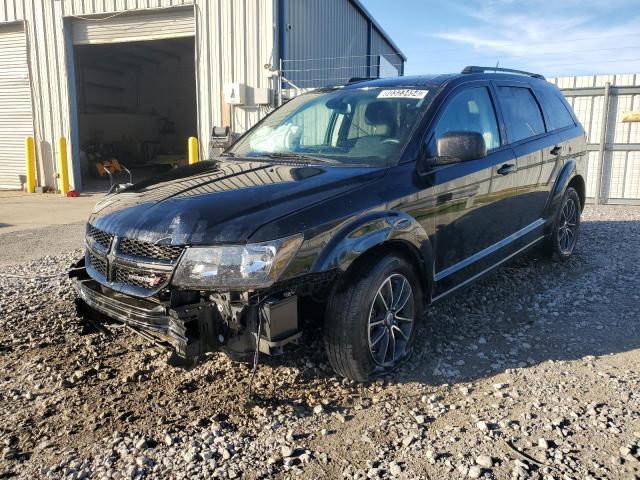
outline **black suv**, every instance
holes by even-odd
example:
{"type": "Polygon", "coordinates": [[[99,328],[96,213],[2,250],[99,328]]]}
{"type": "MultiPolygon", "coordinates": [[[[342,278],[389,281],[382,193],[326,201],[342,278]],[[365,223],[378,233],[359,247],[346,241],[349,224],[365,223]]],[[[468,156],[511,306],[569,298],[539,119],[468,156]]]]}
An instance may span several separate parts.
{"type": "Polygon", "coordinates": [[[461,74],[360,80],[303,94],[271,113],[219,156],[106,196],[94,209],[86,229],[86,255],[72,269],[80,313],[96,320],[114,319],[166,341],[179,358],[191,359],[218,348],[235,355],[259,352],[281,354],[286,345],[299,342],[303,323],[324,307],[324,337],[329,361],[339,374],[360,382],[393,368],[410,354],[417,327],[428,305],[443,298],[519,254],[538,245],[561,261],[574,252],[585,196],[585,132],[559,90],[539,75],[504,69],[468,67],[461,74]]]}

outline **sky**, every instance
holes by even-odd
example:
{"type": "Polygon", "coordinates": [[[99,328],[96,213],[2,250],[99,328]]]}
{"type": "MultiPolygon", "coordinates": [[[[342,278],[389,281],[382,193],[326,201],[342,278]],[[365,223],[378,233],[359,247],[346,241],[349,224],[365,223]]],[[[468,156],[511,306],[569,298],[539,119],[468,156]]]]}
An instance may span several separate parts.
{"type": "Polygon", "coordinates": [[[365,6],[408,58],[405,68],[405,75],[458,72],[467,65],[499,66],[538,72],[550,77],[566,75],[581,75],[603,73],[640,73],[640,0],[361,0],[365,6]]]}

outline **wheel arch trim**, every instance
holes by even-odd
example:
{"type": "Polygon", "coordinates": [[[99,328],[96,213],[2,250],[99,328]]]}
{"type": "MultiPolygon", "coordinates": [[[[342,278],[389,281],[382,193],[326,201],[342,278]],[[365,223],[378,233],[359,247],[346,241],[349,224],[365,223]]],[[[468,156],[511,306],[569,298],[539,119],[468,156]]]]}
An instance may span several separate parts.
{"type": "Polygon", "coordinates": [[[549,219],[553,216],[568,184],[577,174],[575,160],[569,159],[562,168],[556,178],[553,188],[549,197],[545,211],[545,218],[549,219]]]}
{"type": "MultiPolygon", "coordinates": [[[[418,273],[427,287],[433,286],[433,252],[428,236],[423,227],[411,216],[403,212],[386,210],[371,213],[357,218],[344,225],[336,232],[325,246],[312,265],[311,272],[318,272],[336,268],[343,272],[347,271],[358,259],[374,250],[385,247],[403,250],[410,253],[414,258],[408,259],[419,261],[418,273]]],[[[429,292],[425,288],[425,297],[430,297],[429,292]]]]}

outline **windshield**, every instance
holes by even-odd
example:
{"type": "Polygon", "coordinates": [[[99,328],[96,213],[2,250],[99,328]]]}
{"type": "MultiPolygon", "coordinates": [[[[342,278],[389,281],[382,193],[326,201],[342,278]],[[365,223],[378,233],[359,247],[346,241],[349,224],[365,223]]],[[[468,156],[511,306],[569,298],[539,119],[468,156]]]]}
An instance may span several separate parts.
{"type": "Polygon", "coordinates": [[[290,158],[311,163],[330,163],[346,165],[386,166],[397,158],[420,113],[427,106],[428,90],[406,89],[363,88],[304,94],[290,101],[267,117],[226,151],[227,155],[246,157],[290,158]]]}

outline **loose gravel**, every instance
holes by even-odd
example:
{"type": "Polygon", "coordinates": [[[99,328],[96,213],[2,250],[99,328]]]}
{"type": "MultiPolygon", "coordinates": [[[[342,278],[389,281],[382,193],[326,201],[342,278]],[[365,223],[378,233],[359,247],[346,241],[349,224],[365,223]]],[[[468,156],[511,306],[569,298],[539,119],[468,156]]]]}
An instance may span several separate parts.
{"type": "Polygon", "coordinates": [[[640,478],[640,272],[640,207],[587,207],[577,254],[565,264],[551,263],[535,251],[431,309],[412,359],[393,375],[363,386],[337,378],[326,362],[319,327],[307,329],[299,351],[282,357],[262,359],[254,383],[257,399],[246,402],[250,365],[232,362],[222,354],[211,354],[189,370],[168,365],[168,354],[125,329],[86,334],[75,316],[70,281],[60,274],[81,252],[77,250],[49,257],[30,251],[32,260],[0,269],[0,478],[101,479],[146,478],[406,478],[617,479],[640,478]]]}

